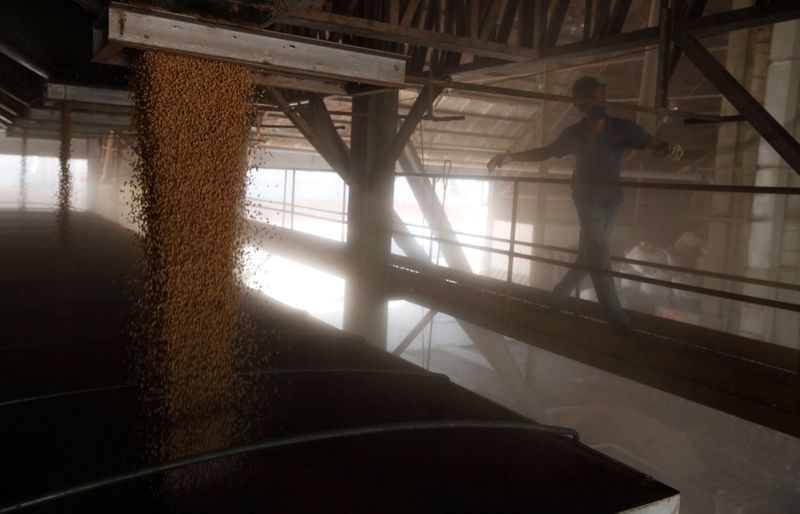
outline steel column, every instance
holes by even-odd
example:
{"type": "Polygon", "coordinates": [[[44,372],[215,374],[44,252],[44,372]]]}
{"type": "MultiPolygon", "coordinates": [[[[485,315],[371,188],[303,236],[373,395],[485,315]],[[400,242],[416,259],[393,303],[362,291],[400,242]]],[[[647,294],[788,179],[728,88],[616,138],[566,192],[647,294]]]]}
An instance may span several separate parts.
{"type": "Polygon", "coordinates": [[[509,254],[508,257],[507,283],[511,283],[513,280],[513,270],[515,250],[516,230],[518,211],[519,183],[514,181],[512,199],[512,209],[510,223],[509,254]]]}
{"type": "Polygon", "coordinates": [[[393,221],[393,190],[394,182],[393,169],[386,166],[385,155],[396,136],[398,113],[398,91],[390,91],[353,98],[353,112],[363,116],[354,116],[352,125],[350,185],[348,207],[348,231],[347,248],[353,264],[345,288],[344,330],[365,337],[369,343],[386,350],[388,303],[385,280],[391,249],[391,232],[393,221]]]}
{"type": "Polygon", "coordinates": [[[659,40],[655,107],[661,109],[666,109],[667,105],[670,74],[670,62],[672,35],[672,9],[670,5],[670,0],[661,0],[659,23],[659,40]]]}

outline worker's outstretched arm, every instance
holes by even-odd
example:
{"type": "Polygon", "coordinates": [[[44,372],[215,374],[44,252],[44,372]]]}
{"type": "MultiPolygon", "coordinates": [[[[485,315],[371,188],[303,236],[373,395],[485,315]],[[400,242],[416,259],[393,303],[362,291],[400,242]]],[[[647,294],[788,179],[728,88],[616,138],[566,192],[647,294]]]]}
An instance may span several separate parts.
{"type": "Polygon", "coordinates": [[[487,164],[488,171],[491,172],[511,162],[538,162],[554,156],[551,146],[541,147],[519,152],[507,152],[499,154],[492,158],[487,164]]]}
{"type": "Polygon", "coordinates": [[[630,148],[639,149],[649,149],[666,160],[676,161],[682,159],[684,152],[680,145],[667,142],[655,137],[650,134],[642,127],[632,120],[623,120],[621,127],[623,130],[625,145],[630,148]]]}
{"type": "Polygon", "coordinates": [[[648,148],[654,151],[665,159],[667,160],[674,161],[680,160],[684,154],[683,148],[677,144],[672,144],[654,137],[653,137],[649,143],[648,148]]]}

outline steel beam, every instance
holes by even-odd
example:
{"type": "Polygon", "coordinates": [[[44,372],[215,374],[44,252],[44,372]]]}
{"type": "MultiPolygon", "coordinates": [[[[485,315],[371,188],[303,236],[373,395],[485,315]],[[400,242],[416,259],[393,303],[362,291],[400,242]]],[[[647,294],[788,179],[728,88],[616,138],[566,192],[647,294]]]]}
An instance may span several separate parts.
{"type": "Polygon", "coordinates": [[[133,101],[128,91],[115,89],[92,87],[62,83],[49,82],[45,84],[44,93],[44,100],[57,102],[64,101],[120,106],[129,107],[133,106],[133,101]]]}
{"type": "Polygon", "coordinates": [[[414,17],[421,2],[421,0],[410,0],[406,8],[400,21],[400,26],[409,26],[411,23],[414,17]]]}
{"type": "MultiPolygon", "coordinates": [[[[72,110],[71,115],[71,123],[78,124],[102,126],[103,128],[116,126],[122,129],[126,129],[130,128],[130,115],[72,110]]],[[[39,122],[39,121],[56,123],[60,122],[61,113],[60,109],[35,108],[31,108],[27,118],[33,121],[39,122]]]]}
{"type": "Polygon", "coordinates": [[[19,114],[18,111],[11,107],[3,103],[2,104],[2,99],[0,99],[0,111],[4,116],[9,117],[7,116],[15,117],[19,114]]]}
{"type": "Polygon", "coordinates": [[[591,39],[593,10],[592,7],[592,0],[584,0],[584,5],[583,32],[582,39],[585,41],[591,39]]]}
{"type": "Polygon", "coordinates": [[[427,48],[434,48],[514,61],[521,61],[538,58],[538,52],[533,49],[508,45],[491,41],[481,40],[480,35],[476,38],[455,35],[407,26],[396,25],[376,20],[340,15],[313,9],[309,9],[288,17],[284,22],[290,25],[331,31],[348,35],[407,44],[427,48]]]}
{"type": "MultiPolygon", "coordinates": [[[[649,27],[619,34],[611,34],[586,42],[580,42],[543,48],[538,59],[532,59],[525,62],[514,62],[496,65],[484,66],[468,64],[448,70],[450,76],[458,76],[462,81],[471,75],[479,76],[487,74],[500,75],[507,73],[518,73],[551,62],[630,50],[658,45],[660,31],[659,27],[649,27]]],[[[680,22],[674,28],[675,33],[681,32],[701,37],[800,18],[800,3],[793,0],[779,0],[766,6],[745,8],[696,18],[680,22]]],[[[566,3],[558,0],[557,4],[566,3]]]]}
{"type": "Polygon", "coordinates": [[[319,95],[310,95],[309,103],[297,106],[296,110],[312,130],[312,135],[317,140],[311,142],[316,146],[324,147],[326,154],[331,155],[337,164],[337,169],[341,169],[345,176],[350,174],[350,151],[339,134],[323,100],[319,95]]]}
{"type": "MultiPolygon", "coordinates": [[[[708,0],[687,0],[684,4],[684,11],[679,14],[682,21],[699,18],[704,10],[708,0]]],[[[680,48],[677,45],[673,46],[671,55],[668,75],[671,77],[674,73],[680,60],[681,52],[680,48]]]]}
{"type": "Polygon", "coordinates": [[[94,62],[114,64],[122,64],[121,53],[125,48],[159,50],[239,63],[256,68],[307,76],[341,79],[354,82],[379,85],[398,86],[404,84],[405,58],[392,54],[267,31],[253,31],[216,25],[192,17],[149,9],[145,11],[121,4],[113,4],[94,32],[94,62]]]}
{"type": "Polygon", "coordinates": [[[252,235],[250,240],[260,247],[298,262],[327,272],[340,277],[347,277],[349,270],[349,266],[345,244],[325,238],[253,220],[247,220],[248,230],[252,235]],[[270,237],[264,237],[259,234],[270,234],[270,237]]]}
{"type": "Polygon", "coordinates": [[[9,58],[45,80],[49,79],[49,72],[43,67],[38,64],[8,43],[4,41],[0,41],[0,52],[9,58]]]}
{"type": "Polygon", "coordinates": [[[613,34],[618,34],[621,32],[631,6],[632,0],[617,0],[610,15],[608,23],[605,28],[604,32],[606,35],[613,34]]]}
{"type": "Polygon", "coordinates": [[[348,90],[346,84],[339,81],[325,80],[284,74],[266,73],[254,73],[254,81],[257,85],[281,88],[286,89],[319,93],[330,95],[344,96],[348,95],[348,90]]]}
{"type": "Polygon", "coordinates": [[[675,35],[675,40],[685,54],[695,65],[720,91],[728,100],[750,123],[759,133],[776,151],[796,173],[800,174],[800,144],[724,67],[694,37],[687,34],[679,33],[675,35]]]}
{"type": "Polygon", "coordinates": [[[504,11],[498,31],[496,39],[499,42],[507,44],[510,36],[513,24],[520,11],[520,0],[507,0],[504,11]]]}
{"type": "MultiPolygon", "coordinates": [[[[800,4],[792,0],[775,1],[768,7],[757,7],[743,8],[684,21],[676,25],[675,31],[699,37],[707,36],[800,18],[800,4]]],[[[573,56],[594,54],[616,50],[625,50],[658,44],[658,40],[660,31],[659,27],[651,27],[613,36],[609,36],[587,43],[578,43],[556,46],[542,52],[542,58],[564,58],[573,56]]]]}
{"type": "Polygon", "coordinates": [[[520,10],[518,18],[518,45],[530,48],[533,48],[534,44],[534,26],[538,21],[535,16],[537,7],[535,3],[541,0],[530,0],[528,1],[523,1],[520,6],[520,10]]]}
{"type": "MultiPolygon", "coordinates": [[[[114,130],[122,132],[126,132],[132,130],[125,126],[117,124],[104,124],[89,122],[78,122],[70,121],[70,126],[79,131],[94,133],[104,133],[110,130],[114,130]]],[[[60,121],[42,120],[27,118],[18,118],[14,124],[15,127],[31,129],[41,129],[46,130],[60,128],[60,121]]]]}
{"type": "Polygon", "coordinates": [[[666,109],[667,105],[670,74],[670,60],[672,40],[672,11],[669,0],[661,0],[659,20],[659,40],[656,83],[655,106],[660,109],[666,109]]]}
{"type": "Polygon", "coordinates": [[[293,13],[310,7],[314,4],[316,0],[296,0],[293,5],[292,5],[283,11],[279,12],[262,25],[264,28],[269,27],[277,23],[282,23],[285,19],[285,18],[293,13]]]}
{"type": "MultiPolygon", "coordinates": [[[[344,154],[336,150],[336,145],[329,144],[329,141],[323,139],[319,134],[319,129],[311,125],[307,119],[297,110],[292,108],[277,88],[267,88],[270,94],[284,114],[295,126],[303,135],[306,139],[317,151],[320,155],[343,179],[346,183],[351,184],[352,179],[349,167],[349,160],[344,160],[344,154]]],[[[305,116],[310,116],[307,112],[305,116]]],[[[339,134],[334,134],[338,138],[339,134]]]]}
{"type": "MultiPolygon", "coordinates": [[[[403,233],[408,232],[408,228],[397,213],[392,211],[392,227],[395,241],[407,255],[419,259],[428,260],[428,256],[413,237],[407,236],[403,233]]],[[[277,95],[276,99],[281,106],[285,114],[313,145],[315,141],[319,143],[315,135],[313,134],[314,130],[303,117],[293,110],[283,98],[280,92],[276,90],[272,93],[277,95]]],[[[351,184],[353,179],[350,173],[349,164],[345,165],[343,161],[337,160],[334,153],[330,156],[326,146],[319,144],[318,148],[315,144],[315,149],[328,163],[331,167],[346,183],[351,184]],[[329,156],[327,160],[325,154],[329,156]]],[[[351,112],[351,117],[360,118],[351,112]]],[[[341,145],[347,147],[342,140],[341,145]]],[[[341,139],[337,132],[335,136],[341,139]]]]}
{"type": "Polygon", "coordinates": [[[542,35],[541,47],[545,49],[549,47],[553,47],[556,43],[562,27],[570,2],[560,1],[551,1],[549,4],[549,11],[547,14],[546,27],[542,35]]]}
{"type": "Polygon", "coordinates": [[[500,8],[503,4],[503,0],[489,0],[488,7],[486,13],[481,21],[481,27],[478,35],[478,39],[484,42],[488,41],[491,33],[495,30],[498,17],[500,12],[500,8]]]}
{"type": "Polygon", "coordinates": [[[430,261],[430,258],[414,236],[410,235],[410,231],[405,223],[395,210],[393,213],[392,227],[393,231],[392,237],[395,242],[408,257],[425,262],[430,261]]]}
{"type": "MultiPolygon", "coordinates": [[[[59,129],[47,127],[43,128],[39,127],[35,128],[24,128],[17,126],[9,126],[6,130],[6,137],[28,137],[32,139],[61,140],[61,134],[59,129]]],[[[71,136],[73,139],[80,138],[94,138],[106,136],[110,130],[100,130],[96,128],[71,127],[71,136]]]]}
{"type": "Polygon", "coordinates": [[[29,103],[14,92],[0,85],[0,95],[4,96],[13,101],[17,103],[21,106],[28,107],[29,103]]]}
{"type": "Polygon", "coordinates": [[[769,4],[731,10],[710,15],[697,17],[678,24],[675,29],[676,31],[692,35],[698,38],[764,25],[769,25],[800,18],[800,4],[795,0],[771,0],[769,4]]]}
{"type": "MultiPolygon", "coordinates": [[[[477,84],[424,77],[408,76],[408,83],[420,86],[434,86],[471,91],[512,98],[520,99],[548,101],[573,104],[577,101],[571,96],[515,89],[481,84],[477,84]]],[[[720,116],[709,115],[679,110],[660,109],[650,106],[635,105],[626,103],[602,101],[590,101],[591,105],[602,105],[612,109],[616,109],[629,112],[642,112],[680,118],[688,118],[703,119],[711,121],[720,121],[720,116]]]]}
{"type": "Polygon", "coordinates": [[[608,25],[610,16],[610,0],[594,0],[594,19],[592,35],[593,39],[598,39],[606,33],[606,26],[608,25]]]}
{"type": "Polygon", "coordinates": [[[386,166],[393,169],[402,152],[428,109],[430,108],[433,101],[440,94],[443,89],[441,87],[429,86],[425,86],[421,90],[402,123],[395,139],[387,153],[386,160],[386,166]]]}

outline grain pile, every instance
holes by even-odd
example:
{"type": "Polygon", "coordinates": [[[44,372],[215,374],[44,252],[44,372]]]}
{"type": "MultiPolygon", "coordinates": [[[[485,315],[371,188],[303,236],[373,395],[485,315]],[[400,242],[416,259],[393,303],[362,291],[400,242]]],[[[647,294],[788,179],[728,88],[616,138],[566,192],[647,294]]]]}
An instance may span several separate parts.
{"type": "Polygon", "coordinates": [[[229,445],[238,428],[232,408],[236,394],[234,346],[243,324],[238,310],[240,249],[243,225],[242,213],[245,188],[247,142],[252,116],[252,77],[246,68],[237,65],[148,51],[136,60],[130,82],[135,102],[133,119],[137,134],[137,161],[134,167],[134,197],[133,214],[144,234],[145,278],[139,309],[140,334],[136,337],[146,343],[139,368],[139,379],[150,389],[153,410],[164,423],[169,438],[158,448],[150,448],[162,458],[171,458],[229,445]]]}

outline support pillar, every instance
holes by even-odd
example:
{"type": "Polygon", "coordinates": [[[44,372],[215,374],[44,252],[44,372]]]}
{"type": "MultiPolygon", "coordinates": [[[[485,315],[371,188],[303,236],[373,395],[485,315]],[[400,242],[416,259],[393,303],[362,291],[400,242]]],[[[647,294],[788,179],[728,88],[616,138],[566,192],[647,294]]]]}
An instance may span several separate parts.
{"type": "Polygon", "coordinates": [[[352,179],[350,186],[348,202],[348,235],[347,244],[351,269],[345,288],[344,330],[362,336],[371,344],[386,350],[386,337],[388,317],[388,301],[385,282],[391,249],[391,231],[393,215],[394,162],[388,164],[386,156],[396,137],[398,114],[398,91],[353,97],[353,108],[350,171],[352,179]]]}

